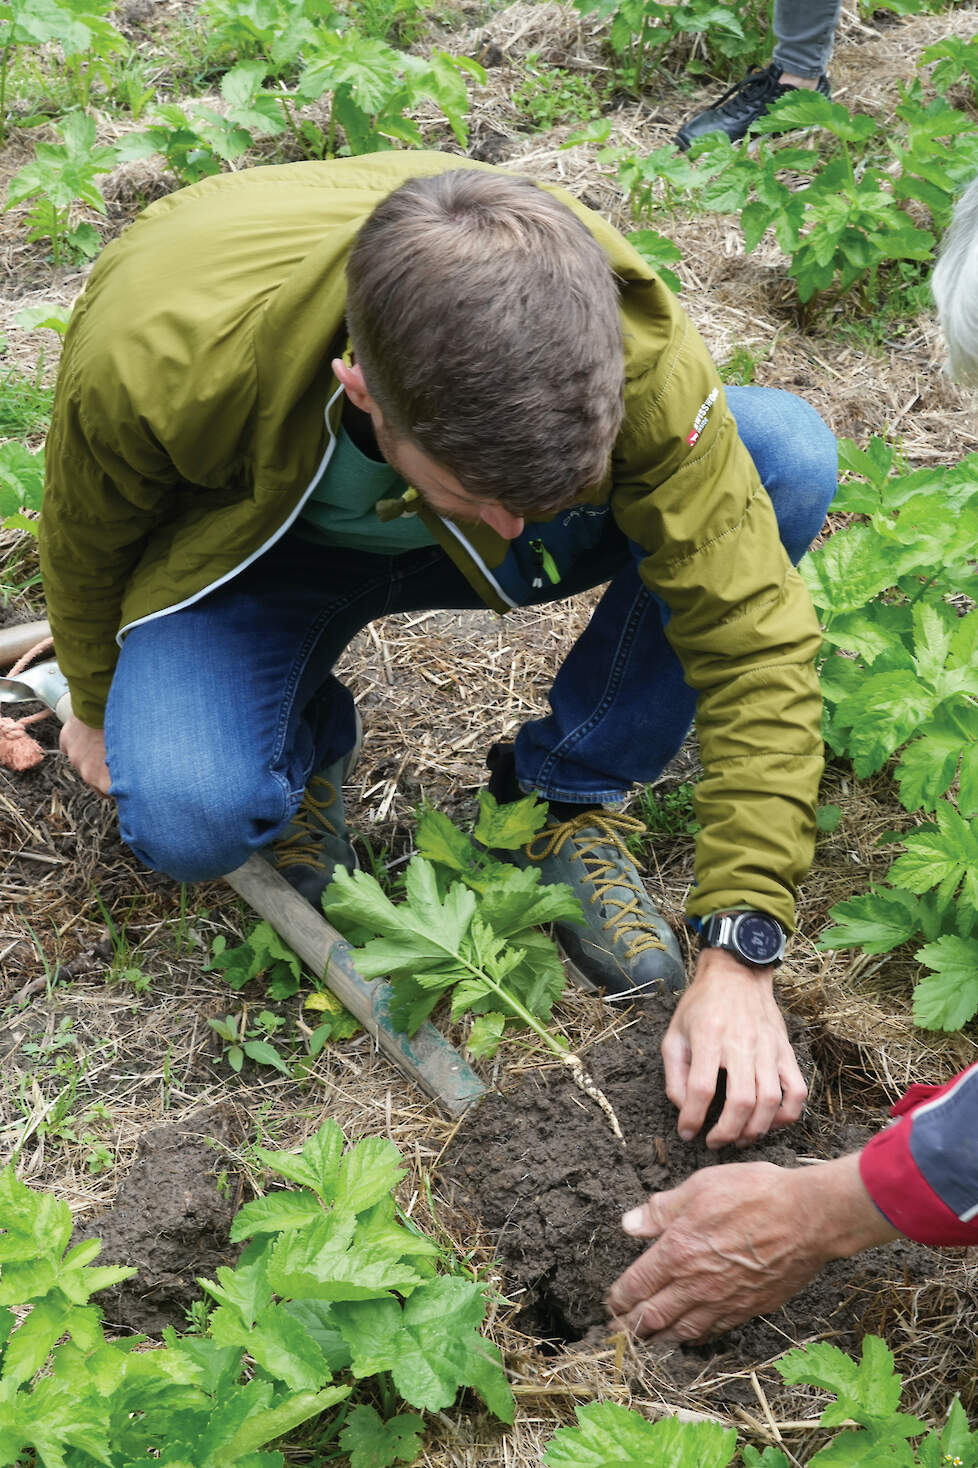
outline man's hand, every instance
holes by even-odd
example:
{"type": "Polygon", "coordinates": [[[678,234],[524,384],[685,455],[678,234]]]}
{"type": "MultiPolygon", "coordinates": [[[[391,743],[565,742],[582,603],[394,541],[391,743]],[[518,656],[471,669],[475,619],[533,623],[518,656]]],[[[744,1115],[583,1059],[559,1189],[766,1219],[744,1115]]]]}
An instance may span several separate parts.
{"type": "Polygon", "coordinates": [[[773,990],[773,968],[751,969],[722,949],[706,949],[700,954],[695,977],[680,999],[662,1044],[667,1096],[679,1110],[678,1132],[687,1141],[699,1132],[716,1089],[720,1068],[726,1070],[726,1100],[720,1119],[705,1138],[711,1149],[731,1144],[748,1145],[773,1127],[788,1125],[800,1116],[807,1094],[773,990]]]}
{"type": "Polygon", "coordinates": [[[616,1327],[664,1339],[689,1340],[725,1331],[754,1315],[771,1311],[804,1286],[830,1258],[846,1257],[899,1236],[873,1204],[860,1179],[857,1153],[837,1160],[792,1170],[765,1163],[736,1163],[699,1170],[674,1190],[653,1195],[644,1206],[626,1214],[622,1222],[629,1234],[658,1240],[617,1279],[606,1302],[616,1327]]]}
{"type": "Polygon", "coordinates": [[[60,748],[71,764],[87,784],[105,797],[109,794],[110,776],[106,762],[104,732],[83,723],[72,714],[61,729],[60,748]]]}

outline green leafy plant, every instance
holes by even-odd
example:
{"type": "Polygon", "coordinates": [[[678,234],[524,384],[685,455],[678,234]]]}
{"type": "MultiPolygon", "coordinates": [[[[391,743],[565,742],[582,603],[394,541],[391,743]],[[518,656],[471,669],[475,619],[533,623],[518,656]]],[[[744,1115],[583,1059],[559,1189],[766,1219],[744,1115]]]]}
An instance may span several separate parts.
{"type": "Polygon", "coordinates": [[[670,267],[682,258],[680,249],[674,242],[653,229],[642,229],[628,234],[628,240],[642,257],[656,272],[676,295],[681,292],[681,280],[670,267]]]}
{"type": "MultiPolygon", "coordinates": [[[[842,1429],[807,1461],[808,1468],[974,1468],[978,1463],[978,1433],[971,1432],[959,1400],[955,1397],[942,1430],[931,1430],[919,1418],[899,1411],[903,1383],[887,1345],[877,1336],[866,1336],[857,1362],[832,1344],[820,1342],[790,1351],[774,1364],[786,1383],[809,1385],[833,1393],[836,1399],[821,1412],[820,1425],[827,1429],[842,1429]]],[[[544,1453],[545,1468],[645,1468],[651,1464],[668,1464],[670,1468],[728,1468],[737,1450],[736,1432],[717,1423],[680,1421],[672,1417],[650,1422],[637,1412],[612,1403],[595,1403],[575,1408],[578,1427],[559,1429],[544,1453]]],[[[758,1450],[745,1443],[740,1460],[746,1468],[789,1468],[798,1461],[774,1446],[758,1450]]]]}
{"type": "Polygon", "coordinates": [[[544,1453],[545,1468],[612,1468],[638,1468],[653,1464],[669,1464],[671,1468],[727,1468],[736,1451],[737,1433],[712,1422],[683,1422],[673,1417],[650,1422],[639,1413],[610,1402],[575,1407],[578,1427],[559,1429],[544,1453]]]}
{"type": "MultiPolygon", "coordinates": [[[[927,1424],[914,1416],[899,1411],[903,1378],[895,1371],[893,1356],[883,1340],[871,1335],[864,1338],[858,1363],[831,1343],[820,1342],[790,1351],[775,1364],[785,1383],[810,1385],[833,1393],[837,1399],[824,1409],[818,1422],[825,1428],[842,1428],[828,1446],[813,1454],[807,1468],[871,1468],[875,1465],[892,1464],[896,1468],[948,1468],[973,1468],[978,1460],[978,1433],[970,1433],[964,1411],[956,1397],[943,1430],[929,1432],[927,1424]],[[914,1449],[909,1439],[926,1434],[914,1449]]],[[[744,1468],[789,1468],[789,1458],[779,1449],[766,1449],[763,1455],[751,1447],[744,1451],[744,1468]]]]}
{"type": "Polygon", "coordinates": [[[914,989],[914,1019],[928,1029],[957,1029],[978,1011],[978,892],[973,879],[978,849],[978,616],[973,608],[978,582],[973,564],[974,537],[978,530],[978,456],[951,467],[892,474],[894,451],[880,439],[872,439],[866,451],[844,440],[839,461],[852,477],[841,489],[834,508],[854,517],[801,564],[822,622],[825,652],[821,663],[825,740],[836,754],[850,759],[858,777],[872,775],[893,759],[900,800],[908,811],[934,813],[935,819],[898,838],[904,847],[882,884],[832,907],[832,925],[819,940],[822,948],[857,947],[876,956],[916,939],[925,939],[914,957],[930,971],[914,989]]]}
{"type": "Polygon", "coordinates": [[[467,1044],[475,1055],[494,1055],[507,1025],[530,1029],[569,1069],[577,1085],[601,1106],[619,1137],[620,1129],[609,1103],[586,1074],[581,1061],[546,1024],[566,979],[555,946],[537,927],[558,919],[581,919],[580,904],[564,884],[542,885],[539,869],[517,867],[490,855],[494,849],[516,850],[537,835],[546,818],[546,807],[531,797],[502,806],[484,790],[472,840],[442,814],[428,809],[418,823],[417,853],[406,866],[404,902],[395,905],[372,876],[340,870],[322,898],[326,915],[348,936],[356,969],[366,978],[389,977],[393,988],[390,1016],[397,1027],[413,1034],[443,996],[451,994],[451,1014],[456,1019],[470,1011],[476,1015],[467,1044]]]}
{"type": "Polygon", "coordinates": [[[595,109],[596,99],[593,85],[586,76],[541,63],[538,52],[530,52],[525,59],[525,73],[511,95],[512,103],[533,130],[546,130],[561,122],[575,122],[589,117],[595,109]]]}
{"type": "Polygon", "coordinates": [[[961,37],[950,36],[924,50],[920,58],[920,65],[934,63],[930,82],[941,97],[954,85],[966,77],[973,94],[978,93],[978,42],[974,36],[966,41],[961,37]]]}
{"type": "MultiPolygon", "coordinates": [[[[613,52],[620,58],[625,79],[636,90],[640,88],[644,71],[658,63],[666,50],[679,40],[701,39],[710,54],[710,70],[722,70],[732,63],[738,66],[761,59],[766,46],[767,7],[763,0],[751,0],[736,9],[712,0],[682,0],[675,4],[660,3],[656,0],[575,0],[576,8],[582,13],[610,20],[609,43],[613,52]]],[[[709,69],[699,61],[687,65],[693,72],[709,69]]]]}
{"type": "Polygon", "coordinates": [[[274,1046],[260,1036],[268,1034],[267,1028],[261,1025],[245,1030],[246,1020],[243,1014],[238,1016],[228,1015],[224,1019],[210,1018],[208,1024],[220,1038],[223,1044],[222,1055],[235,1072],[240,1073],[245,1059],[249,1059],[260,1065],[272,1067],[287,1076],[291,1076],[291,1070],[274,1046]]]}
{"type": "Polygon", "coordinates": [[[801,568],[822,622],[825,654],[821,664],[826,740],[835,753],[849,758],[860,778],[880,770],[888,759],[903,750],[895,772],[902,802],[908,810],[931,810],[956,781],[958,803],[964,815],[978,814],[978,675],[974,650],[978,641],[978,616],[966,609],[978,588],[972,557],[978,525],[978,456],[970,456],[955,466],[891,475],[893,448],[874,438],[866,451],[845,440],[840,444],[840,466],[854,477],[841,488],[832,509],[857,517],[804,559],[801,568]]]}
{"type": "Polygon", "coordinates": [[[299,991],[302,974],[301,960],[266,921],[260,921],[247,934],[242,944],[229,948],[223,935],[219,935],[213,940],[211,958],[204,968],[222,972],[230,987],[237,991],[253,979],[262,978],[268,996],[277,1000],[288,999],[299,991]]]}
{"type": "Polygon", "coordinates": [[[398,1219],[392,1191],[404,1175],[396,1149],[383,1138],[367,1138],[347,1149],[339,1126],[329,1121],[297,1153],[257,1151],[263,1165],[296,1186],[246,1203],[232,1225],[232,1241],[248,1243],[236,1268],[221,1267],[215,1280],[199,1281],[215,1308],[196,1310],[191,1333],[166,1330],[162,1347],[136,1352],[140,1337],[106,1341],[94,1294],[135,1274],[131,1268],[92,1266],[101,1246],[97,1238],[68,1249],[73,1222],[67,1205],[20,1183],[9,1165],[0,1178],[0,1464],[37,1463],[42,1468],[150,1468],[284,1468],[285,1457],[267,1446],[315,1418],[319,1441],[339,1440],[354,1468],[388,1468],[416,1449],[425,1411],[444,1411],[465,1388],[473,1388],[496,1416],[511,1422],[514,1408],[496,1348],[479,1334],[486,1307],[481,1286],[467,1278],[439,1272],[440,1248],[398,1219]],[[352,1400],[359,1383],[394,1407],[385,1419],[373,1406],[352,1400]],[[415,1411],[396,1410],[401,1399],[415,1411]]]}
{"type": "Polygon", "coordinates": [[[652,835],[669,836],[680,834],[694,834],[699,828],[693,805],[693,794],[696,784],[687,781],[660,794],[651,786],[644,787],[639,793],[636,813],[652,835]]]}
{"type": "Polygon", "coordinates": [[[44,482],[44,450],[33,452],[17,441],[0,444],[0,525],[6,529],[20,529],[37,538],[37,523],[25,511],[38,512],[41,506],[44,482]]]}
{"type": "Polygon", "coordinates": [[[34,159],[16,174],[8,186],[7,209],[26,202],[30,204],[27,219],[29,240],[50,239],[54,264],[58,266],[67,258],[89,258],[99,250],[102,241],[94,226],[86,222],[71,224],[73,208],[80,202],[104,215],[107,206],[95,178],[115,167],[119,154],[115,147],[95,144],[95,122],[83,113],[77,112],[52,125],[63,139],[62,143],[37,143],[34,159]]]}
{"type": "Polygon", "coordinates": [[[633,214],[639,217],[681,197],[698,207],[739,215],[747,252],[753,251],[770,229],[789,260],[788,273],[795,281],[806,319],[819,307],[855,290],[863,304],[871,304],[888,269],[902,268],[901,286],[905,293],[914,283],[906,272],[930,262],[936,236],[911,214],[923,204],[936,230],[945,228],[959,187],[978,168],[978,140],[971,119],[937,99],[926,103],[917,82],[902,90],[894,125],[855,113],[817,93],[797,90],[778,100],[754,126],[755,134],[776,134],[787,130],[818,129],[811,146],[772,144],[762,137],[750,146],[732,144],[723,132],[709,135],[696,143],[687,158],[668,146],[641,160],[622,148],[609,148],[600,157],[618,164],[620,182],[628,189],[633,214]]]}

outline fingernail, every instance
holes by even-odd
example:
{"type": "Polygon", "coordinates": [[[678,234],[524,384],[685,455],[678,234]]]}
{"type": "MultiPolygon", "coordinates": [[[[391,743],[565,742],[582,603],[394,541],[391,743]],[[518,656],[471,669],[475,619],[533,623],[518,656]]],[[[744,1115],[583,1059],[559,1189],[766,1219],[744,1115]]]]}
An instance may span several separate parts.
{"type": "Polygon", "coordinates": [[[695,1135],[694,1131],[690,1129],[679,1129],[679,1137],[684,1141],[691,1141],[695,1135]]]}
{"type": "Polygon", "coordinates": [[[622,1227],[627,1232],[636,1232],[642,1227],[643,1221],[643,1210],[640,1208],[635,1208],[625,1213],[622,1218],[622,1227]]]}

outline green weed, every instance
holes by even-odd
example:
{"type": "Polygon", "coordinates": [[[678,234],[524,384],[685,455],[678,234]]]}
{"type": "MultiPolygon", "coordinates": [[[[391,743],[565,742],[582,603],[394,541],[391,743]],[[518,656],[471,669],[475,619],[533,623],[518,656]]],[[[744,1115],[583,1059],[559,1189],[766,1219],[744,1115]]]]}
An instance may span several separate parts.
{"type": "Polygon", "coordinates": [[[609,46],[620,60],[623,80],[634,90],[640,89],[644,73],[659,63],[665,52],[677,43],[696,41],[705,49],[710,61],[686,60],[687,70],[723,75],[732,69],[738,70],[765,57],[770,46],[766,0],[747,0],[736,8],[710,0],[682,0],[675,4],[665,4],[652,0],[574,0],[578,11],[610,20],[609,46]]]}
{"type": "Polygon", "coordinates": [[[52,125],[63,141],[55,144],[42,142],[36,145],[34,160],[16,174],[8,186],[7,209],[28,202],[27,238],[32,241],[46,239],[50,241],[53,261],[56,267],[66,261],[92,257],[102,245],[100,235],[91,223],[72,223],[72,212],[79,202],[103,214],[107,207],[95,177],[112,170],[119,158],[116,148],[95,144],[95,123],[90,117],[77,112],[52,125]]]}
{"type": "Polygon", "coordinates": [[[25,372],[15,366],[9,367],[0,377],[0,438],[21,438],[46,431],[50,418],[54,394],[53,385],[45,381],[45,367],[42,355],[33,371],[25,372]]]}
{"type": "MultiPolygon", "coordinates": [[[[944,1428],[930,1431],[926,1422],[899,1410],[903,1378],[895,1371],[892,1353],[882,1339],[871,1335],[864,1337],[858,1362],[827,1341],[789,1351],[774,1364],[787,1384],[803,1384],[832,1392],[836,1399],[821,1412],[820,1425],[835,1430],[832,1441],[806,1460],[809,1468],[840,1468],[844,1465],[894,1464],[904,1468],[974,1468],[978,1461],[978,1433],[972,1433],[958,1398],[954,1399],[944,1428]],[[920,1438],[915,1450],[909,1440],[920,1438]]],[[[727,1468],[737,1452],[737,1432],[716,1422],[684,1422],[669,1416],[650,1422],[638,1412],[613,1403],[594,1403],[575,1408],[578,1426],[559,1429],[543,1455],[544,1468],[580,1468],[584,1464],[669,1464],[671,1468],[727,1468]]],[[[739,1461],[747,1468],[788,1468],[799,1461],[771,1445],[760,1451],[744,1443],[739,1461]]]]}
{"type": "Polygon", "coordinates": [[[693,794],[695,787],[694,782],[684,782],[676,787],[658,794],[653,786],[646,786],[638,794],[635,813],[645,824],[651,836],[672,836],[682,834],[693,834],[699,830],[693,806],[693,794]]]}
{"type": "Polygon", "coordinates": [[[465,1389],[474,1389],[489,1410],[506,1423],[513,1420],[513,1401],[496,1348],[481,1335],[487,1304],[480,1284],[442,1270],[438,1245],[399,1222],[392,1193],[405,1175],[395,1147],[383,1138],[368,1137],[347,1148],[340,1128],[330,1120],[296,1152],[257,1151],[262,1168],[293,1184],[246,1203],[232,1223],[231,1241],[246,1244],[237,1268],[219,1267],[216,1280],[200,1280],[208,1299],[192,1309],[185,1335],[169,1329],[156,1349],[133,1352],[131,1341],[106,1340],[93,1295],[134,1275],[128,1267],[93,1267],[101,1247],[97,1238],[69,1248],[73,1220],[67,1205],[21,1184],[10,1165],[0,1173],[0,1210],[4,1223],[4,1304],[0,1313],[0,1378],[11,1461],[98,1462],[112,1468],[161,1460],[210,1468],[282,1468],[286,1458],[266,1446],[314,1419],[319,1437],[332,1436],[352,1462],[383,1468],[417,1457],[425,1412],[444,1412],[465,1389]],[[386,1410],[355,1400],[364,1390],[386,1410]]]}
{"type": "Polygon", "coordinates": [[[562,122],[571,123],[587,119],[594,111],[598,103],[593,85],[586,77],[559,67],[541,66],[538,53],[529,53],[525,59],[526,70],[522,80],[514,90],[511,99],[518,112],[533,131],[545,131],[562,122]]]}
{"type": "Polygon", "coordinates": [[[254,1025],[247,1029],[245,1017],[243,1013],[237,1016],[228,1014],[224,1019],[209,1018],[208,1024],[222,1041],[222,1056],[236,1073],[240,1073],[245,1059],[249,1059],[257,1064],[270,1067],[287,1076],[291,1076],[292,1072],[276,1048],[260,1036],[269,1032],[260,1024],[254,1025]]]}

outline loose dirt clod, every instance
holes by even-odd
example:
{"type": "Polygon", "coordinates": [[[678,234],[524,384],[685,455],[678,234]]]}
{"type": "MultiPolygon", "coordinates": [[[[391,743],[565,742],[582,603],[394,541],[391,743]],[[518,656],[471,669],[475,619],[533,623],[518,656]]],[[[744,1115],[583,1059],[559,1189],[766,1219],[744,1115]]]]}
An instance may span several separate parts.
{"type": "Polygon", "coordinates": [[[222,1155],[208,1139],[228,1143],[235,1139],[238,1129],[231,1109],[218,1107],[199,1113],[192,1121],[158,1127],[144,1134],[133,1166],[120,1185],[114,1205],[87,1223],[74,1240],[99,1237],[104,1245],[98,1263],[136,1266],[139,1274],[98,1296],[109,1323],[149,1335],[159,1335],[167,1324],[185,1331],[189,1306],[203,1295],[195,1281],[201,1275],[210,1277],[220,1264],[232,1264],[238,1250],[229,1243],[230,1224],[239,1203],[235,1182],[221,1177],[222,1155]]]}

